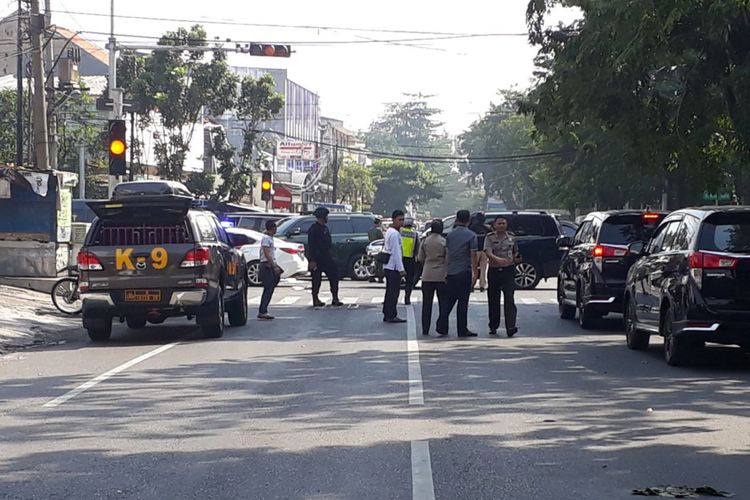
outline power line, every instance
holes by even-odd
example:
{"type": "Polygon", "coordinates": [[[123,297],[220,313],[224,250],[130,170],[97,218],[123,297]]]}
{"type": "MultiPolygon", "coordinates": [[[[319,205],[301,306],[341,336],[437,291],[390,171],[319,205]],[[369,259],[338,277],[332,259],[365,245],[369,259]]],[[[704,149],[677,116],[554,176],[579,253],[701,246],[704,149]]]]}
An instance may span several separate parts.
{"type": "MultiPolygon", "coordinates": [[[[220,19],[194,19],[146,16],[116,14],[115,18],[137,20],[183,23],[196,23],[200,24],[251,27],[285,28],[289,29],[320,30],[400,34],[451,36],[458,36],[463,37],[468,35],[491,36],[528,36],[528,33],[478,34],[451,32],[415,30],[386,29],[382,28],[363,28],[323,25],[300,25],[265,23],[251,23],[239,21],[220,19]]],[[[65,10],[58,10],[53,12],[75,15],[99,17],[110,17],[111,13],[87,12],[81,12],[65,10]]]]}

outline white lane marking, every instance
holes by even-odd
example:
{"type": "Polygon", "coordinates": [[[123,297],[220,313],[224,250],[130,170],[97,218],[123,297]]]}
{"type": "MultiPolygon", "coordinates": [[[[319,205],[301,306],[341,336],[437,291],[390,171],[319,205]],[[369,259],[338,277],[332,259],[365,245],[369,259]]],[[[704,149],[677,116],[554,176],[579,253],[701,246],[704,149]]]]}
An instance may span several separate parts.
{"type": "Polygon", "coordinates": [[[55,408],[89,389],[129,368],[146,360],[170,349],[178,345],[181,342],[176,342],[167,344],[133,359],[106,372],[97,376],[64,394],[44,404],[43,407],[48,408],[55,408]]]}
{"type": "Polygon", "coordinates": [[[296,303],[300,298],[299,296],[286,296],[279,300],[276,305],[291,305],[296,303]]]}
{"type": "Polygon", "coordinates": [[[558,305],[558,300],[555,298],[551,298],[550,297],[549,302],[553,304],[558,305]]]}
{"type": "Polygon", "coordinates": [[[384,299],[382,298],[384,297],[374,297],[371,299],[371,303],[374,304],[382,303],[384,299]]]}
{"type": "Polygon", "coordinates": [[[408,365],[409,387],[409,405],[424,405],[423,386],[419,353],[419,347],[416,335],[416,330],[415,315],[413,305],[406,306],[407,316],[407,343],[408,365]]]}
{"type": "Polygon", "coordinates": [[[261,301],[261,297],[259,295],[258,297],[254,297],[249,299],[248,302],[249,305],[259,305],[261,301]]]}
{"type": "Polygon", "coordinates": [[[523,304],[527,304],[532,305],[540,304],[539,300],[535,298],[521,298],[520,300],[523,304]]]}
{"type": "Polygon", "coordinates": [[[435,496],[429,446],[429,441],[411,441],[411,448],[412,487],[412,498],[415,500],[435,500],[435,496]]]}
{"type": "Polygon", "coordinates": [[[341,299],[343,303],[348,305],[352,304],[356,304],[358,300],[358,297],[345,297],[341,299]]]}

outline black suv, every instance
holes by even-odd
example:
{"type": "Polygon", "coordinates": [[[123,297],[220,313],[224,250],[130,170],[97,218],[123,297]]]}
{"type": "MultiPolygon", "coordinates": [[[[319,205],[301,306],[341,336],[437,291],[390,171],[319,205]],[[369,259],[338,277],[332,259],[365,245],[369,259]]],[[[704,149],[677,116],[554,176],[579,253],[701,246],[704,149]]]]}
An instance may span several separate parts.
{"type": "Polygon", "coordinates": [[[558,279],[558,302],[561,319],[574,319],[577,310],[579,323],[582,328],[590,328],[594,320],[612,312],[622,312],[622,298],[627,274],[630,267],[635,261],[635,256],[629,252],[628,246],[633,243],[647,241],[660,222],[664,219],[667,213],[637,210],[621,210],[615,211],[590,213],[583,219],[577,232],[572,240],[568,237],[559,238],[558,246],[566,251],[561,261],[558,279]]]}
{"type": "MultiPolygon", "coordinates": [[[[348,276],[354,280],[360,281],[369,279],[369,274],[370,259],[367,255],[367,248],[369,241],[367,232],[373,227],[375,216],[364,214],[349,214],[331,213],[328,218],[328,225],[332,239],[332,256],[341,277],[348,276]]],[[[316,221],[313,216],[300,216],[287,219],[279,225],[276,236],[286,240],[307,245],[308,230],[316,221]]]]}
{"type": "MultiPolygon", "coordinates": [[[[486,224],[491,228],[497,216],[502,216],[508,220],[509,226],[509,232],[515,236],[523,261],[516,266],[516,275],[515,280],[517,288],[527,290],[536,288],[541,280],[557,276],[560,264],[561,252],[557,245],[558,238],[563,234],[556,218],[552,215],[545,212],[519,211],[485,212],[486,218],[486,224]]],[[[444,225],[447,234],[452,228],[455,221],[455,215],[444,219],[444,225]]],[[[477,215],[473,213],[472,220],[477,215]]]]}
{"type": "Polygon", "coordinates": [[[185,187],[177,183],[145,181],[119,184],[115,189],[112,200],[88,203],[97,216],[78,255],[83,323],[93,341],[109,340],[114,316],[126,321],[129,328],[142,328],[148,323],[162,323],[167,317],[184,315],[195,317],[205,336],[215,338],[223,335],[225,311],[232,326],[241,326],[247,323],[247,301],[246,264],[242,253],[231,246],[225,232],[213,213],[191,208],[193,199],[185,187]]]}
{"type": "Polygon", "coordinates": [[[706,342],[741,346],[750,350],[750,207],[707,207],[675,211],[663,221],[647,245],[631,245],[630,252],[643,257],[632,267],[627,277],[625,296],[627,344],[631,349],[647,349],[651,333],[663,335],[666,361],[671,365],[680,365],[688,361],[691,350],[703,346],[706,342]]]}

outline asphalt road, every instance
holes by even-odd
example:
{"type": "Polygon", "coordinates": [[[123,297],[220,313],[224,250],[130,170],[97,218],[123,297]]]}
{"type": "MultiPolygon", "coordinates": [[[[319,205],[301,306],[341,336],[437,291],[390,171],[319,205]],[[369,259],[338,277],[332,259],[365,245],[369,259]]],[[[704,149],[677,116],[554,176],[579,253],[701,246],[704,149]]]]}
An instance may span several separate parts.
{"type": "Polygon", "coordinates": [[[90,344],[82,330],[62,345],[22,351],[0,358],[0,498],[85,499],[249,498],[254,499],[632,499],[631,489],[661,485],[709,485],[750,499],[750,410],[750,362],[738,349],[708,348],[690,368],[669,368],[662,359],[660,338],[647,353],[627,350],[618,319],[604,319],[597,331],[582,332],[575,323],[558,319],[553,283],[518,295],[520,333],[513,338],[487,336],[485,298],[475,293],[470,312],[470,327],[481,334],[477,339],[422,337],[419,323],[420,303],[400,311],[412,321],[406,325],[382,324],[379,303],[383,290],[372,284],[344,282],[345,308],[313,310],[305,282],[280,287],[270,311],[278,317],[274,322],[250,321],[247,327],[229,329],[221,340],[202,340],[192,324],[180,319],[134,332],[118,324],[109,344],[90,344]]]}

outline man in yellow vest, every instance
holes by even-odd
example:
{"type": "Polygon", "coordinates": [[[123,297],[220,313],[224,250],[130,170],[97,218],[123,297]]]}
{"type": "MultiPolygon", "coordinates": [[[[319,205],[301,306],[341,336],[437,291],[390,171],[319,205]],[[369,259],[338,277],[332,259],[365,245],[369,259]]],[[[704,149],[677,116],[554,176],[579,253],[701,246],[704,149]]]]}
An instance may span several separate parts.
{"type": "Polygon", "coordinates": [[[404,267],[406,275],[405,278],[406,282],[405,287],[405,304],[409,306],[411,293],[415,284],[416,278],[416,256],[418,251],[419,237],[414,228],[414,221],[413,217],[406,217],[404,225],[401,229],[403,260],[404,267]]]}

